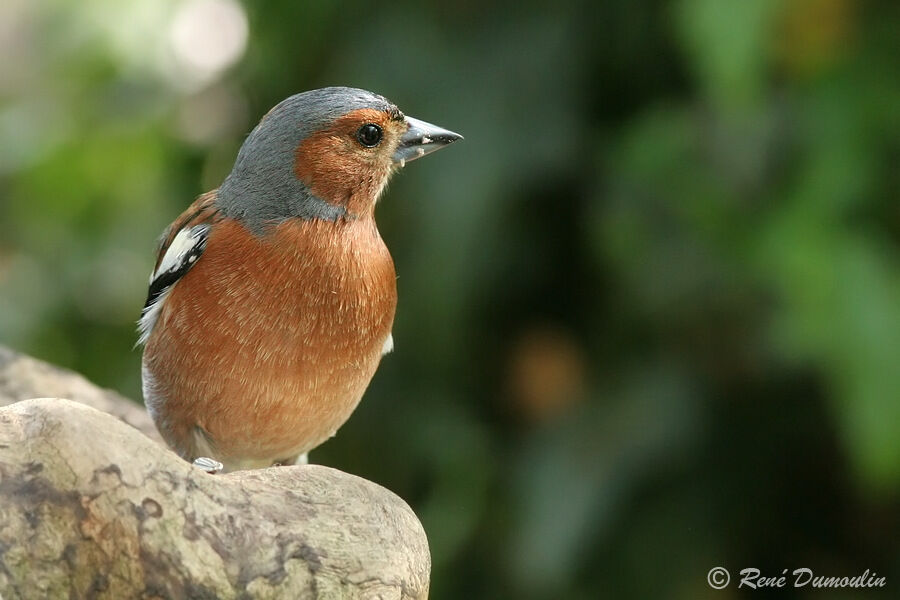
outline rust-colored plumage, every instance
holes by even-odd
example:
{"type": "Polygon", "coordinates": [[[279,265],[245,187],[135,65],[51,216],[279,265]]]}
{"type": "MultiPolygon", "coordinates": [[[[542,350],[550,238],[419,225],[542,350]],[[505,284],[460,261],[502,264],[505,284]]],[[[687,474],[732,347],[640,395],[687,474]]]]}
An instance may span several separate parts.
{"type": "Polygon", "coordinates": [[[145,402],[164,439],[186,460],[208,457],[220,461],[230,470],[290,463],[332,436],[356,408],[385,351],[392,347],[392,327],[397,301],[395,267],[374,221],[374,205],[395,168],[460,138],[456,134],[406,116],[381,96],[350,88],[326,88],[292,96],[267,113],[242,146],[233,169],[218,190],[200,196],[164,233],[139,328],[144,348],[142,371],[145,402]]]}
{"type": "Polygon", "coordinates": [[[160,355],[158,348],[166,348],[165,356],[177,356],[178,368],[164,369],[151,358],[146,364],[157,392],[168,399],[164,406],[154,407],[166,438],[182,452],[193,456],[199,449],[195,446],[193,427],[200,427],[219,457],[241,463],[270,464],[273,457],[291,459],[320,444],[337,430],[357,405],[380,360],[382,347],[390,332],[396,305],[395,273],[391,257],[371,220],[319,221],[290,221],[278,225],[270,236],[258,240],[237,221],[225,219],[213,230],[203,260],[183,277],[167,299],[146,349],[151,357],[160,355]],[[198,327],[198,323],[216,323],[215,327],[198,327]]]}

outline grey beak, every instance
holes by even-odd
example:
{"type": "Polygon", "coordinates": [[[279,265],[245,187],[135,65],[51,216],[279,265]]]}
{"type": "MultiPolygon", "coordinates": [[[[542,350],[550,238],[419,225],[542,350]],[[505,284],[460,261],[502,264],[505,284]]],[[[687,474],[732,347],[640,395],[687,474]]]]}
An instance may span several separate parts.
{"type": "Polygon", "coordinates": [[[393,156],[393,163],[402,167],[408,162],[440,149],[455,141],[463,139],[461,135],[426,122],[410,117],[405,117],[409,127],[407,131],[401,138],[400,143],[393,156]]]}

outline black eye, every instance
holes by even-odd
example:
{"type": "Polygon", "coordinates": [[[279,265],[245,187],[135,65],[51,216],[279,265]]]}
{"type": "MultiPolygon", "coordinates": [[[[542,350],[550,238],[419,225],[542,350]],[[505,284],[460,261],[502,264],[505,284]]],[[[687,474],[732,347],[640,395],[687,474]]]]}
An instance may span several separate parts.
{"type": "Polygon", "coordinates": [[[383,133],[381,127],[372,123],[361,126],[357,133],[357,139],[363,146],[370,147],[374,147],[381,141],[383,133]]]}

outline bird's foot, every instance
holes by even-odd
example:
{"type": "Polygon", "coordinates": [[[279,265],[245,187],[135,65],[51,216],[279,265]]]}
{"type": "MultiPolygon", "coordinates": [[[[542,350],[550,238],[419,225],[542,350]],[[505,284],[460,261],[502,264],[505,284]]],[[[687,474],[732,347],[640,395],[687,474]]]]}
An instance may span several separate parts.
{"type": "Polygon", "coordinates": [[[220,462],[208,457],[199,457],[192,462],[193,466],[197,467],[210,474],[215,474],[220,472],[224,469],[224,465],[220,462]]]}
{"type": "Polygon", "coordinates": [[[308,453],[304,453],[295,457],[278,460],[273,462],[271,466],[275,467],[297,465],[308,465],[308,453]]]}

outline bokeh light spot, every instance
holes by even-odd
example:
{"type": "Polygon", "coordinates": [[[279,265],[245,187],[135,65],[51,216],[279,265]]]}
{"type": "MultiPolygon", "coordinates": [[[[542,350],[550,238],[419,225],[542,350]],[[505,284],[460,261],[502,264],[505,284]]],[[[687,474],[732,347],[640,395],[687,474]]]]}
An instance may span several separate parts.
{"type": "Polygon", "coordinates": [[[173,51],[177,60],[187,71],[185,75],[201,81],[208,81],[241,58],[246,48],[248,36],[248,24],[246,14],[242,6],[233,0],[191,0],[180,7],[174,15],[170,28],[170,40],[173,51]]]}

